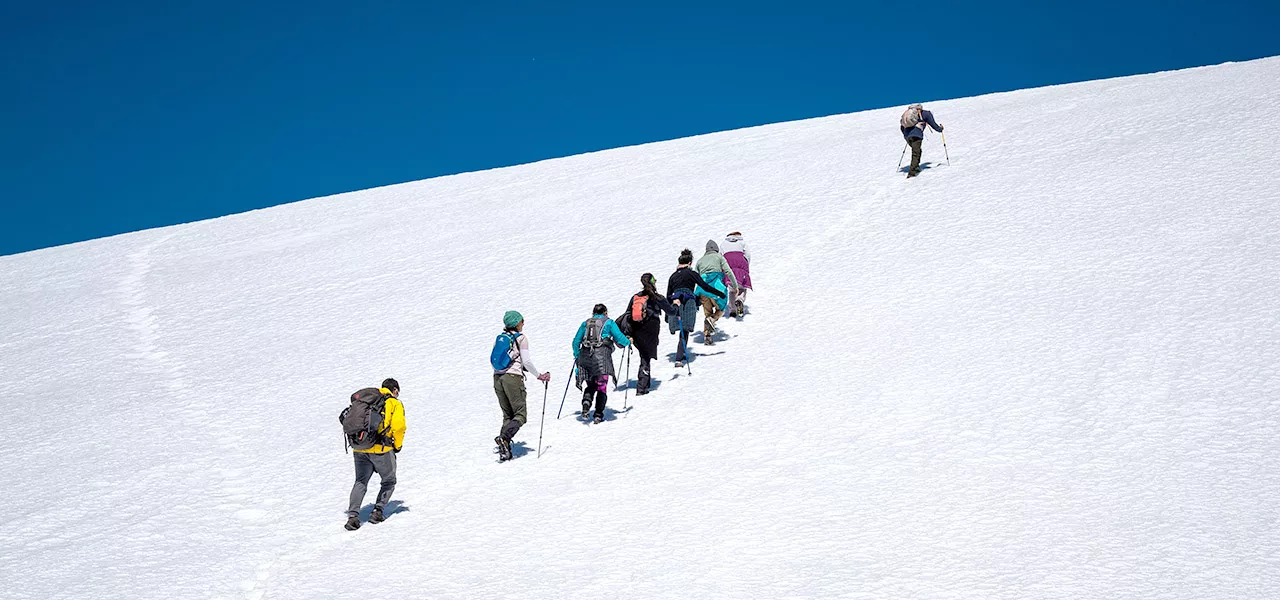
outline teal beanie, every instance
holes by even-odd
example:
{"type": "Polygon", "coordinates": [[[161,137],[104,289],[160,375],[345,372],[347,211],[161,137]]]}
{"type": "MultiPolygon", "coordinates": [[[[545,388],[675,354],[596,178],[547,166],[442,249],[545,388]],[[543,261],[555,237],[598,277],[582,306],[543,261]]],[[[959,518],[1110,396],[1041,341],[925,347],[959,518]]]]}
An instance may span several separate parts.
{"type": "Polygon", "coordinates": [[[505,312],[503,319],[504,328],[515,328],[520,322],[524,320],[522,315],[519,312],[512,310],[505,312]]]}

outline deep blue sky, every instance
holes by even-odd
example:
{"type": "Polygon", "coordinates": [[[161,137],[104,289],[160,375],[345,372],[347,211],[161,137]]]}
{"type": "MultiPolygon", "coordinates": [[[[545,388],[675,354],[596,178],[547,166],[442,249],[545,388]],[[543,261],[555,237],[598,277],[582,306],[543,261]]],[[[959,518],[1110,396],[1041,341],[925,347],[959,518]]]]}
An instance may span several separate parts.
{"type": "Polygon", "coordinates": [[[1280,55],[1280,1],[1067,2],[1041,6],[1023,2],[632,2],[308,2],[2,2],[0,6],[0,229],[0,255],[370,187],[708,132],[928,100],[1280,55]]]}

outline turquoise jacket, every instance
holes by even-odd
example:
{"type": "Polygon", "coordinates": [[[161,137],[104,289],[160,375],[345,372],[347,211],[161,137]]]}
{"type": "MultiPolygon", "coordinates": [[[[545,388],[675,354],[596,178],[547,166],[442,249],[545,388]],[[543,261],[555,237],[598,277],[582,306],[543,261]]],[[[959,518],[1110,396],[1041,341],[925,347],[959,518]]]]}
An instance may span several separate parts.
{"type": "MultiPolygon", "coordinates": [[[[606,322],[602,332],[602,339],[607,340],[612,340],[620,345],[624,347],[629,346],[631,342],[622,332],[614,320],[600,314],[592,315],[592,318],[604,318],[606,322]]],[[[578,357],[582,341],[586,331],[587,321],[584,321],[580,326],[573,340],[573,353],[575,358],[578,357]]]]}

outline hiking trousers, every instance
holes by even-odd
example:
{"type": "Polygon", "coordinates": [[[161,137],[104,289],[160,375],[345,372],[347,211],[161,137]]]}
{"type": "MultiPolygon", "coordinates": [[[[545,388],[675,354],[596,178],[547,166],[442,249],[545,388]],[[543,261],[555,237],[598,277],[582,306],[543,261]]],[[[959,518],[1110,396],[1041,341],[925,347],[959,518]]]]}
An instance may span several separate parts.
{"type": "Polygon", "coordinates": [[[500,437],[509,442],[527,420],[526,391],[523,376],[519,374],[494,374],[494,388],[503,416],[503,423],[500,430],[500,437]]]}
{"type": "Polygon", "coordinates": [[[907,140],[908,144],[911,148],[911,153],[912,157],[909,169],[909,174],[914,175],[919,173],[920,171],[919,167],[922,155],[922,146],[923,138],[911,138],[907,140]]]}
{"type": "Polygon", "coordinates": [[[714,333],[716,321],[724,314],[719,308],[714,298],[707,296],[702,296],[701,301],[704,314],[704,338],[709,341],[714,333]]]}
{"type": "Polygon", "coordinates": [[[367,491],[368,483],[375,472],[380,476],[381,486],[375,501],[375,507],[384,510],[396,486],[396,455],[393,451],[377,454],[362,452],[353,452],[355,468],[355,481],[350,496],[348,511],[348,516],[358,516],[367,491]]]}
{"type": "Polygon", "coordinates": [[[609,378],[606,374],[587,382],[583,397],[583,417],[589,409],[594,398],[594,415],[603,419],[607,400],[607,391],[609,378]]]}

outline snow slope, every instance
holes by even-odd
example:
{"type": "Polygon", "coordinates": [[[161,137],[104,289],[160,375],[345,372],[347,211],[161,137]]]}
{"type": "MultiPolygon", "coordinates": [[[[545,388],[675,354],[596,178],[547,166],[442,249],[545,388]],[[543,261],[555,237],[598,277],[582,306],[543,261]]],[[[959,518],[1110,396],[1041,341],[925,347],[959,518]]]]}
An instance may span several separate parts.
{"type": "Polygon", "coordinates": [[[929,103],[947,129],[951,164],[932,133],[924,151],[932,167],[910,182],[892,170],[903,144],[895,127],[900,107],[740,130],[334,196],[239,215],[0,258],[0,454],[5,456],[0,503],[12,517],[0,533],[0,598],[990,598],[1280,598],[1280,327],[1280,121],[1280,58],[929,103]],[[729,339],[699,351],[690,376],[660,360],[655,391],[598,426],[555,418],[570,363],[570,338],[596,301],[619,310],[646,270],[665,282],[682,247],[700,249],[733,229],[745,232],[756,260],[749,318],[722,325],[729,339]],[[409,425],[391,519],[350,533],[340,528],[352,471],[335,419],[350,392],[389,376],[400,379],[409,425]],[[509,464],[495,464],[491,441],[501,423],[485,356],[508,308],[523,311],[537,364],[553,372],[541,459],[534,456],[543,391],[531,384],[531,423],[516,437],[530,452],[509,464]]]}

